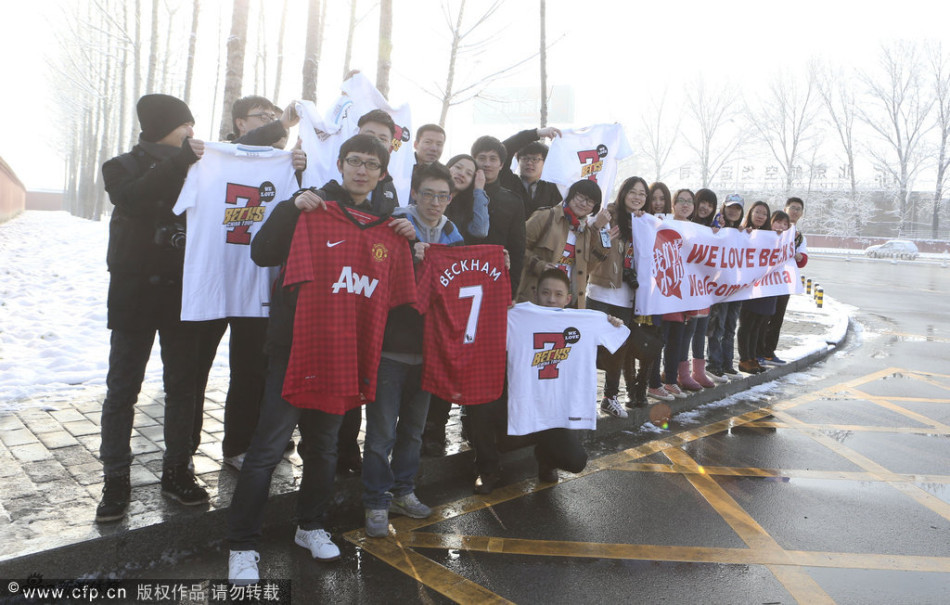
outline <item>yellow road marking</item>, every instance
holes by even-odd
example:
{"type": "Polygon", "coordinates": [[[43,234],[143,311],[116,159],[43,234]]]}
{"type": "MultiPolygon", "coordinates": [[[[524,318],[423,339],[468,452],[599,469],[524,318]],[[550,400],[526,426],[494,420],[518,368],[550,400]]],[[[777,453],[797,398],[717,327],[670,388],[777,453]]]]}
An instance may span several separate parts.
{"type": "MultiPolygon", "coordinates": [[[[813,424],[809,423],[805,427],[825,430],[859,432],[873,432],[907,434],[944,435],[950,435],[950,431],[942,430],[930,426],[926,427],[894,427],[859,425],[819,424],[813,424]]],[[[760,421],[747,424],[746,427],[751,428],[778,428],[790,430],[799,430],[803,428],[801,425],[793,425],[781,422],[773,421],[760,421]]]]}
{"type": "Polygon", "coordinates": [[[791,564],[810,567],[950,573],[950,557],[934,557],[910,555],[887,555],[856,553],[740,548],[694,547],[648,544],[599,543],[510,538],[414,532],[404,540],[404,547],[454,550],[503,554],[607,559],[754,565],[784,565],[791,564]]]}
{"type": "MultiPolygon", "coordinates": [[[[461,576],[441,565],[409,548],[403,543],[401,536],[391,536],[383,539],[375,538],[358,537],[363,532],[350,532],[347,536],[347,540],[424,585],[459,603],[492,603],[505,604],[510,602],[484,587],[461,576]]],[[[421,603],[426,601],[420,597],[421,603]]]]}
{"type": "MultiPolygon", "coordinates": [[[[799,603],[834,603],[834,601],[804,569],[795,566],[782,548],[749,513],[744,510],[713,478],[703,473],[684,475],[716,511],[751,548],[769,552],[785,560],[778,564],[771,564],[767,567],[799,603]]],[[[695,468],[700,466],[682,450],[674,449],[663,452],[674,464],[695,468]]]]}
{"type": "Polygon", "coordinates": [[[581,474],[561,478],[563,483],[606,470],[655,473],[682,474],[750,548],[721,548],[565,542],[427,533],[418,529],[482,509],[492,511],[498,505],[558,484],[541,484],[531,479],[497,489],[489,496],[473,496],[435,508],[432,517],[421,521],[398,516],[391,520],[395,532],[385,539],[367,539],[361,530],[346,533],[346,539],[425,585],[455,601],[503,603],[507,600],[416,552],[414,548],[456,549],[501,554],[765,565],[800,603],[833,603],[829,595],[805,572],[804,567],[894,570],[950,573],[950,557],[934,557],[799,551],[785,550],[714,480],[716,476],[780,477],[882,482],[891,485],[921,505],[950,520],[950,504],[918,487],[914,483],[950,484],[950,476],[897,474],[820,432],[820,430],[939,434],[950,434],[950,426],[896,405],[895,401],[950,403],[950,399],[872,396],[857,387],[898,373],[943,388],[950,388],[934,381],[933,377],[950,378],[950,375],[916,372],[896,368],[889,368],[704,426],[669,435],[626,450],[590,461],[581,474]],[[752,428],[780,428],[799,431],[863,469],[857,472],[739,467],[702,467],[681,449],[683,445],[740,426],[752,428]],[[824,398],[842,399],[863,399],[924,424],[927,428],[808,424],[785,412],[797,406],[824,398]],[[641,462],[643,458],[662,451],[671,464],[641,462]]]}
{"type": "Polygon", "coordinates": [[[876,396],[864,393],[854,390],[855,393],[859,393],[865,399],[881,407],[915,420],[927,426],[930,426],[941,431],[950,431],[950,426],[934,420],[924,415],[892,403],[892,401],[914,401],[944,403],[950,403],[950,399],[946,400],[940,400],[928,399],[930,400],[899,397],[876,396]]]}

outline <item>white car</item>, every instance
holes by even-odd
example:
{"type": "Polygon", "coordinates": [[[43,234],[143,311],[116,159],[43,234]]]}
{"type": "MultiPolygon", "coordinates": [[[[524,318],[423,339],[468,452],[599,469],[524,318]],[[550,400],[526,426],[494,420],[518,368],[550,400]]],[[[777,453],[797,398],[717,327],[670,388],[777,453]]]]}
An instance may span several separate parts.
{"type": "Polygon", "coordinates": [[[871,246],[865,249],[865,254],[871,258],[895,258],[900,259],[913,260],[917,258],[919,254],[917,247],[912,241],[904,240],[891,240],[881,244],[871,246]]]}

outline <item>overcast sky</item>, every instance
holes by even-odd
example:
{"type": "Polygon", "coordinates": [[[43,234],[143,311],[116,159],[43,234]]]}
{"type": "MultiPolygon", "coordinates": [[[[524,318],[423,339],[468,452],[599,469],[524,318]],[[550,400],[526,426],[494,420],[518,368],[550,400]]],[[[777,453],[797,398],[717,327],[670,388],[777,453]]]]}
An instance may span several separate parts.
{"type": "MultiPolygon", "coordinates": [[[[605,0],[595,3],[548,0],[548,85],[570,85],[574,92],[574,120],[558,126],[582,126],[600,122],[623,122],[632,140],[645,100],[667,89],[672,98],[683,96],[683,86],[702,77],[707,81],[728,82],[735,86],[737,101],[761,88],[779,68],[803,73],[806,62],[816,56],[844,66],[868,67],[882,42],[896,38],[946,38],[950,22],[950,3],[910,0],[897,3],[820,1],[766,2],[678,0],[674,2],[605,0]]],[[[48,2],[0,1],[0,13],[9,27],[0,41],[3,81],[7,83],[0,105],[5,124],[0,143],[0,154],[30,189],[59,189],[62,185],[62,158],[53,144],[58,120],[48,92],[55,85],[46,63],[57,58],[52,33],[68,4],[87,0],[55,0],[48,2]],[[24,83],[16,90],[10,83],[24,83]]],[[[448,43],[439,0],[394,0],[393,65],[390,98],[394,103],[411,102],[414,124],[438,121],[440,105],[421,89],[444,80],[448,43]]],[[[535,52],[538,45],[537,0],[509,0],[489,27],[500,32],[488,51],[464,64],[461,77],[485,73],[535,52]]],[[[192,100],[200,138],[218,131],[212,121],[210,96],[217,41],[217,15],[222,12],[228,20],[230,1],[203,0],[199,55],[199,86],[207,97],[192,100]]],[[[338,0],[330,4],[317,104],[323,107],[335,97],[342,70],[348,3],[338,0]]],[[[473,124],[472,103],[450,110],[448,153],[466,152],[475,136],[488,133],[503,138],[535,123],[473,124]]],[[[352,64],[375,80],[378,14],[370,0],[358,0],[359,13],[370,12],[357,31],[357,46],[352,64]]],[[[284,105],[299,93],[299,61],[303,51],[302,32],[287,35],[285,78],[279,104],[284,105]]],[[[538,86],[538,62],[535,58],[495,86],[538,86]]],[[[303,30],[306,0],[289,0],[296,16],[290,27],[303,30]]],[[[270,13],[265,21],[267,28],[276,28],[280,3],[268,0],[263,4],[270,13]]],[[[465,11],[473,16],[488,4],[487,0],[469,0],[465,11]]],[[[181,14],[190,13],[190,0],[168,0],[168,5],[182,4],[181,14]]]]}

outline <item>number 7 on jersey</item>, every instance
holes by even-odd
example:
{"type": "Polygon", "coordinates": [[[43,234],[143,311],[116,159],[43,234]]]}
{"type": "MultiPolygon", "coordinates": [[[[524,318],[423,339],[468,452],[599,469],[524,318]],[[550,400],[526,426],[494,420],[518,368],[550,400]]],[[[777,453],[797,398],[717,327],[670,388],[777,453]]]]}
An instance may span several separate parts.
{"type": "Polygon", "coordinates": [[[459,299],[468,298],[473,298],[472,303],[467,322],[465,332],[463,339],[463,344],[469,344],[474,343],[476,335],[482,298],[483,296],[483,290],[481,285],[477,285],[459,288],[459,299]]]}

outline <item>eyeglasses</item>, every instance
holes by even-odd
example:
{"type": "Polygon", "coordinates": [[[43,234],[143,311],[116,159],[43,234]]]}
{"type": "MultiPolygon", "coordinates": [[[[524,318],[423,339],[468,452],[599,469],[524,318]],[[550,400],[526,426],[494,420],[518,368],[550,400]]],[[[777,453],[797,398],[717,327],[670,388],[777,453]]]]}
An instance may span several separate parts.
{"type": "Polygon", "coordinates": [[[675,202],[678,204],[688,204],[692,205],[694,203],[693,199],[687,198],[677,198],[675,202]]]}
{"type": "Polygon", "coordinates": [[[352,167],[357,168],[364,166],[371,171],[375,171],[381,169],[381,163],[374,159],[364,160],[354,156],[351,156],[344,159],[345,163],[352,167]]]}
{"type": "Polygon", "coordinates": [[[634,197],[646,199],[648,194],[644,191],[632,190],[630,190],[629,195],[633,195],[634,197]]]}
{"type": "Polygon", "coordinates": [[[536,164],[541,163],[545,160],[540,156],[523,156],[519,158],[519,162],[527,164],[536,164]]]}
{"type": "Polygon", "coordinates": [[[430,190],[422,190],[418,192],[419,194],[419,199],[422,201],[429,202],[436,201],[442,204],[448,203],[451,199],[451,193],[441,193],[430,190]]]}
{"type": "Polygon", "coordinates": [[[248,114],[245,118],[257,118],[263,122],[268,123],[275,121],[278,117],[272,113],[257,113],[255,114],[248,114]]]}
{"type": "Polygon", "coordinates": [[[583,195],[575,194],[573,198],[573,201],[578,204],[584,205],[595,206],[595,201],[583,195]]]}

